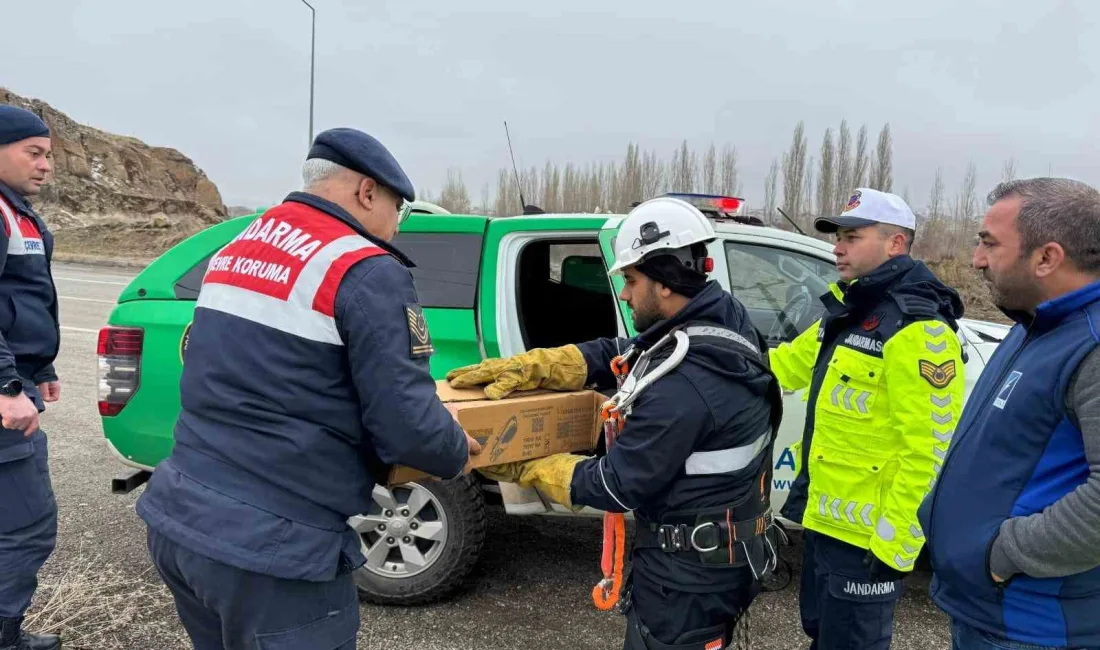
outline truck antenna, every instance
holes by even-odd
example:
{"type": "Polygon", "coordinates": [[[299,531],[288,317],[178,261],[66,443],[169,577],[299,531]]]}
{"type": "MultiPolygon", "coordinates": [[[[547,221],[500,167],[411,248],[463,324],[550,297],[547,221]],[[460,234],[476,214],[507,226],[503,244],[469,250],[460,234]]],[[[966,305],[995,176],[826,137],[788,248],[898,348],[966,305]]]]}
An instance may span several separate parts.
{"type": "Polygon", "coordinates": [[[780,207],[775,208],[780,212],[781,215],[787,219],[791,224],[800,234],[805,235],[805,233],[780,207]]]}
{"type": "Polygon", "coordinates": [[[510,134],[506,119],[504,125],[506,131],[506,135],[514,173],[516,179],[521,205],[521,213],[525,210],[527,205],[522,192],[522,188],[515,163],[510,134]]]}

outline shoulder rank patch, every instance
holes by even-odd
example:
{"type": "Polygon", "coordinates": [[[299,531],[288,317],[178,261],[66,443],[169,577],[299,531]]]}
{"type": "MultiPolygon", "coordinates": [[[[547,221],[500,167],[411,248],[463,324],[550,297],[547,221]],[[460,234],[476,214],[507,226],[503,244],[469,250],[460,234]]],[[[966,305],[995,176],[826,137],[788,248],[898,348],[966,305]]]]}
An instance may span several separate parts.
{"type": "Polygon", "coordinates": [[[919,361],[919,375],[935,388],[940,389],[947,387],[956,376],[956,366],[954,360],[950,360],[938,365],[923,359],[919,361]]]}
{"type": "Polygon", "coordinates": [[[430,334],[421,306],[415,303],[405,304],[407,319],[410,335],[410,357],[414,359],[426,357],[430,357],[434,352],[430,334]]]}

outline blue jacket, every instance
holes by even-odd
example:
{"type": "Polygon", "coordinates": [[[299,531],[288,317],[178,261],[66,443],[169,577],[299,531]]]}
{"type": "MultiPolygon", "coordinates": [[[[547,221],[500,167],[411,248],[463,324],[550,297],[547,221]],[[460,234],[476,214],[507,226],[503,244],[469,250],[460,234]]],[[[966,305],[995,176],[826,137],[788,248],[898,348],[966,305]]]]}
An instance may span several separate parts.
{"type": "Polygon", "coordinates": [[[26,200],[4,184],[0,183],[0,270],[0,317],[0,384],[19,377],[23,380],[25,392],[42,411],[44,406],[36,384],[57,380],[53,365],[59,349],[60,339],[57,298],[50,267],[53,249],[53,237],[43,220],[37,216],[26,200]]]}
{"type": "MultiPolygon", "coordinates": [[[[630,509],[640,521],[658,522],[666,512],[731,505],[746,496],[759,485],[761,472],[770,470],[771,456],[762,452],[744,469],[730,473],[687,474],[684,463],[692,453],[751,445],[770,426],[773,405],[769,400],[769,386],[774,380],[732,347],[693,342],[684,360],[670,373],[655,381],[635,400],[619,438],[604,458],[584,461],[575,468],[571,488],[572,502],[618,513],[630,509]]],[[[595,384],[598,390],[614,393],[617,383],[610,369],[611,360],[634,343],[646,350],[673,328],[695,322],[732,330],[761,349],[764,340],[754,328],[743,305],[713,281],[673,318],[659,323],[635,339],[601,339],[580,345],[589,369],[588,384],[595,384]]],[[[668,588],[684,591],[722,591],[745,581],[748,568],[692,564],[653,548],[634,550],[633,567],[668,588]]],[[[668,355],[656,354],[651,363],[652,368],[668,355]]]]}
{"type": "Polygon", "coordinates": [[[409,270],[411,262],[385,242],[375,240],[340,207],[310,194],[293,193],[279,206],[268,211],[211,259],[195,309],[180,387],[182,408],[175,430],[175,450],[156,469],[137,509],[149,526],[195,552],[243,569],[284,578],[324,581],[333,578],[339,570],[363,565],[359,535],[346,523],[349,517],[369,512],[373,488],[393,464],[402,464],[447,478],[460,474],[469,456],[464,433],[437,397],[428,364],[432,349],[409,270]]]}
{"type": "Polygon", "coordinates": [[[1003,521],[1040,512],[1085,482],[1089,474],[1081,433],[1067,413],[1066,390],[1079,363],[1100,341],[1100,283],[1096,283],[1038,306],[1035,316],[1012,315],[1018,322],[990,360],[969,399],[946,458],[939,481],[923,503],[918,515],[930,549],[934,575],[931,591],[935,602],[952,616],[978,629],[1020,642],[1045,646],[1100,646],[1100,568],[1054,580],[1018,575],[1006,585],[997,585],[990,576],[989,553],[1003,521]]]}

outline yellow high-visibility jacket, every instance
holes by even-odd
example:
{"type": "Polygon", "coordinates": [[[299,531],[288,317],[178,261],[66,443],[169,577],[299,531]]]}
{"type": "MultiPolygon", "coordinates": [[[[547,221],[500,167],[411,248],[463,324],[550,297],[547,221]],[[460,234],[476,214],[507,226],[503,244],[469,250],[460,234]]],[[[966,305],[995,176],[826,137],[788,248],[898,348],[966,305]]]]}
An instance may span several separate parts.
{"type": "Polygon", "coordinates": [[[829,313],[799,336],[771,352],[771,367],[785,390],[808,389],[807,421],[802,440],[794,448],[797,477],[783,514],[807,528],[874,552],[880,560],[901,571],[911,570],[924,542],[916,511],[938,475],[963,406],[965,380],[960,340],[951,326],[963,310],[955,292],[940,283],[923,264],[906,259],[895,265],[908,270],[888,284],[890,292],[874,291],[876,284],[861,280],[844,291],[835,284],[824,300],[829,313]],[[917,274],[925,291],[929,276],[945,295],[939,303],[923,295],[907,295],[905,278],[917,274]],[[856,298],[864,304],[843,304],[847,298],[856,298]]]}

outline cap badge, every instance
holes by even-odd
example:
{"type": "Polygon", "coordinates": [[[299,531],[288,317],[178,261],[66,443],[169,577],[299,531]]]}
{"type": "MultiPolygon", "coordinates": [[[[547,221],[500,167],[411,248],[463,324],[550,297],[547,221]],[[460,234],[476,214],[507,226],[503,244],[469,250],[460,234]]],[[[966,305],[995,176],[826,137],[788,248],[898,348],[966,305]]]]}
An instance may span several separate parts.
{"type": "Polygon", "coordinates": [[[850,211],[854,209],[860,205],[860,200],[862,195],[861,191],[857,190],[849,199],[849,200],[845,207],[845,212],[850,211]]]}

